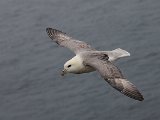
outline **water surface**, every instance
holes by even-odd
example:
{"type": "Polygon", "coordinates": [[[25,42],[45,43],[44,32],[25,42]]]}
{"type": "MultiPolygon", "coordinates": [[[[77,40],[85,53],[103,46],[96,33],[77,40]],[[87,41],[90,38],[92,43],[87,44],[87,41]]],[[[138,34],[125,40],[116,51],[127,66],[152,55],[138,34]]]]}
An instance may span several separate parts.
{"type": "Polygon", "coordinates": [[[0,57],[0,119],[3,120],[107,120],[159,120],[160,88],[160,68],[160,46],[160,1],[156,0],[136,0],[132,1],[126,0],[121,1],[114,0],[55,0],[0,0],[0,57]],[[68,75],[64,77],[60,77],[60,71],[67,60],[75,55],[65,48],[60,48],[50,40],[45,31],[46,27],[53,27],[61,30],[67,33],[73,37],[87,42],[99,50],[111,50],[117,48],[123,48],[131,53],[131,57],[125,58],[120,60],[116,63],[121,69],[128,79],[138,87],[146,99],[142,102],[135,101],[121,94],[108,85],[100,76],[97,72],[87,74],[77,75],[68,75]]]}

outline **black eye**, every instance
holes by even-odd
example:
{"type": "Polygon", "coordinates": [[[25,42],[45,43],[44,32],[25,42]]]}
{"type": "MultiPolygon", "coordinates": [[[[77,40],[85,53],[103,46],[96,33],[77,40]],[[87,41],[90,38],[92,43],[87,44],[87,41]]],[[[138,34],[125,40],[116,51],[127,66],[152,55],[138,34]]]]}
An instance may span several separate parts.
{"type": "Polygon", "coordinates": [[[70,65],[68,65],[68,68],[72,66],[70,65]]]}

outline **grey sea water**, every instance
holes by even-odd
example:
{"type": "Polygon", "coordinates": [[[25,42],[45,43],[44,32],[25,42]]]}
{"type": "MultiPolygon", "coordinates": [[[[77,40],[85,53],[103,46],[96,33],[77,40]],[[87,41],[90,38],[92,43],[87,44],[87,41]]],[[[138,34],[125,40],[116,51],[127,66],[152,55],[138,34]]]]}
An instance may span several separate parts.
{"type": "Polygon", "coordinates": [[[160,32],[160,0],[1,0],[0,3],[0,120],[159,120],[160,118],[160,32]],[[65,48],[58,47],[55,43],[50,40],[45,31],[46,27],[52,27],[63,31],[67,33],[71,36],[77,39],[82,40],[90,44],[98,50],[112,50],[118,48],[122,48],[131,53],[130,57],[122,59],[116,62],[128,79],[138,87],[144,96],[145,101],[141,102],[133,100],[121,94],[111,87],[101,78],[99,74],[95,72],[87,74],[77,75],[71,74],[61,78],[60,73],[64,63],[69,59],[75,55],[65,48]]]}

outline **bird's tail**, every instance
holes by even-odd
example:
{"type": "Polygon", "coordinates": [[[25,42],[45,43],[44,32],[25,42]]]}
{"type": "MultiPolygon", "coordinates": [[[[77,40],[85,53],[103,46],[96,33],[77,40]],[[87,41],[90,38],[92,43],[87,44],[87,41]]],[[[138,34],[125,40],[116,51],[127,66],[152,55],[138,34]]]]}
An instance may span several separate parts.
{"type": "Polygon", "coordinates": [[[109,57],[109,61],[114,61],[120,58],[130,56],[130,53],[120,48],[117,48],[117,49],[110,51],[106,51],[109,57]]]}

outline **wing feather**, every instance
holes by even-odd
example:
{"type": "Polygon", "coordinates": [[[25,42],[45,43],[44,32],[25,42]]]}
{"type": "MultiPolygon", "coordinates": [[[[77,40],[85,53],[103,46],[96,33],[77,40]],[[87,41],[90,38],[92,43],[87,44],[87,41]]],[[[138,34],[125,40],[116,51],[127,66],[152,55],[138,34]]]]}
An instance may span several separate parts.
{"type": "Polygon", "coordinates": [[[90,66],[96,69],[105,80],[106,81],[114,88],[123,94],[127,96],[136,100],[142,101],[144,99],[142,95],[136,87],[135,85],[134,85],[125,78],[122,73],[118,68],[118,67],[114,65],[114,64],[107,60],[101,59],[98,58],[102,58],[98,56],[105,56],[100,54],[99,54],[97,55],[89,55],[85,56],[87,57],[84,62],[85,64],[90,66]]]}
{"type": "Polygon", "coordinates": [[[74,52],[77,53],[84,51],[90,51],[95,49],[91,48],[91,46],[86,43],[82,41],[76,40],[70,37],[63,32],[55,29],[50,28],[46,28],[46,31],[49,37],[53,40],[58,44],[61,46],[68,48],[74,52]]]}

